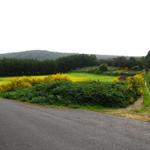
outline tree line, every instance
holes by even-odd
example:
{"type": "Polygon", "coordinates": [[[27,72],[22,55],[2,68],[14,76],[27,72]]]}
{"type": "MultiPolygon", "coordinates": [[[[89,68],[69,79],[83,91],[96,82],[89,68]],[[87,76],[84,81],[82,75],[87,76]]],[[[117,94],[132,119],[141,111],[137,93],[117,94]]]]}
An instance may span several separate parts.
{"type": "Polygon", "coordinates": [[[141,69],[149,70],[150,68],[150,51],[148,51],[147,55],[144,57],[145,56],[141,57],[122,57],[124,56],[120,57],[117,57],[113,59],[104,60],[100,60],[99,63],[99,64],[103,63],[108,65],[109,66],[124,67],[129,67],[127,68],[132,69],[143,70],[141,69]]]}
{"type": "Polygon", "coordinates": [[[0,76],[12,76],[31,75],[41,75],[52,74],[60,72],[62,72],[62,73],[70,71],[70,70],[82,67],[89,66],[93,66],[97,64],[97,61],[96,56],[92,55],[88,55],[83,54],[79,55],[73,55],[60,58],[56,60],[47,60],[41,61],[33,59],[11,59],[5,58],[0,60],[0,76]]]}
{"type": "Polygon", "coordinates": [[[0,59],[0,76],[12,76],[31,75],[41,75],[52,74],[60,72],[64,73],[72,70],[78,68],[90,66],[94,66],[98,65],[105,64],[109,66],[122,67],[128,67],[129,69],[133,69],[140,70],[146,68],[146,69],[150,68],[150,51],[149,51],[146,57],[137,57],[139,58],[133,57],[117,57],[112,59],[104,60],[99,60],[95,55],[77,54],[69,56],[67,56],[54,60],[46,60],[42,61],[33,59],[10,59],[6,58],[0,59]]]}
{"type": "Polygon", "coordinates": [[[144,68],[145,66],[145,58],[143,57],[135,58],[137,57],[126,57],[120,56],[122,57],[117,57],[112,59],[104,60],[99,60],[99,64],[107,64],[108,66],[121,67],[128,67],[130,69],[138,69],[140,70],[144,68]]]}

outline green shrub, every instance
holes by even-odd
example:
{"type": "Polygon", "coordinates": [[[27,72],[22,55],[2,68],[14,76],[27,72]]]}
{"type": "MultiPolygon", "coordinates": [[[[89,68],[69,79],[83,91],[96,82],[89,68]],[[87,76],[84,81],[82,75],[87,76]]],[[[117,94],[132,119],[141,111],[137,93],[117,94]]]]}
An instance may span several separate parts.
{"type": "Polygon", "coordinates": [[[128,84],[128,88],[130,92],[134,94],[134,97],[138,97],[142,95],[143,95],[144,91],[144,74],[140,74],[130,77],[129,76],[127,80],[128,84]]]}
{"type": "Polygon", "coordinates": [[[57,80],[55,81],[60,80],[70,81],[71,80],[68,75],[62,73],[59,73],[51,75],[51,79],[53,80],[57,80]]]}
{"type": "Polygon", "coordinates": [[[10,82],[5,84],[1,84],[0,87],[0,91],[10,91],[18,89],[28,88],[34,86],[34,85],[49,81],[50,80],[52,79],[49,77],[41,78],[27,77],[23,76],[25,77],[20,77],[16,78],[10,82]]]}
{"type": "Polygon", "coordinates": [[[34,97],[31,99],[31,103],[37,103],[41,104],[48,103],[48,99],[46,97],[40,96],[36,96],[38,97],[34,97]]]}
{"type": "Polygon", "coordinates": [[[104,72],[108,70],[108,68],[107,64],[101,64],[98,68],[98,70],[104,72]]]}
{"type": "Polygon", "coordinates": [[[17,99],[34,103],[47,104],[61,104],[65,105],[72,104],[78,104],[83,105],[87,104],[94,105],[99,105],[109,107],[125,107],[132,103],[137,99],[139,90],[134,90],[132,86],[131,86],[133,82],[129,82],[128,84],[125,82],[108,83],[97,81],[82,82],[78,82],[74,83],[70,81],[65,81],[61,80],[63,81],[51,81],[47,83],[38,84],[30,88],[9,92],[5,92],[4,91],[3,96],[7,98],[17,99]]]}
{"type": "Polygon", "coordinates": [[[140,71],[142,69],[138,66],[134,66],[130,69],[137,71],[140,71]]]}

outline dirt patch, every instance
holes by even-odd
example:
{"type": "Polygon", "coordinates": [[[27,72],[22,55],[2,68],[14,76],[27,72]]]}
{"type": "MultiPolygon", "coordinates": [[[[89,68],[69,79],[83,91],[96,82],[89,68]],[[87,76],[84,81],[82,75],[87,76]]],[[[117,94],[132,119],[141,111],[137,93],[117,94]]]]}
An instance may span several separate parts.
{"type": "Polygon", "coordinates": [[[127,107],[126,110],[129,110],[127,111],[132,110],[137,110],[142,108],[144,103],[144,99],[143,96],[141,97],[133,104],[127,107]]]}
{"type": "Polygon", "coordinates": [[[150,122],[150,115],[144,114],[142,114],[136,113],[143,108],[144,101],[143,96],[141,97],[133,104],[126,108],[120,109],[118,109],[114,110],[114,109],[108,112],[105,113],[110,113],[114,115],[122,116],[127,118],[141,120],[150,122]]]}

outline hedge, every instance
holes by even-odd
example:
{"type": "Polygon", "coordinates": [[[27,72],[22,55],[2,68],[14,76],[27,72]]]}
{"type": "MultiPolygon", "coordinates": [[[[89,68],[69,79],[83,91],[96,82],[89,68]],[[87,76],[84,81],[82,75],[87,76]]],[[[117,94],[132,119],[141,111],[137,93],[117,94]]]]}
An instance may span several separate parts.
{"type": "MultiPolygon", "coordinates": [[[[138,97],[142,95],[141,91],[137,88],[131,86],[133,82],[129,81],[128,82],[108,83],[95,81],[87,82],[74,83],[70,81],[52,81],[50,82],[36,85],[30,88],[15,90],[16,91],[3,92],[2,95],[7,98],[15,99],[19,99],[20,100],[34,103],[47,104],[66,104],[64,105],[73,104],[77,104],[84,105],[88,104],[93,105],[99,105],[107,107],[125,107],[131,104],[135,101],[136,101],[138,97]]],[[[133,79],[128,79],[131,80],[135,80],[133,79]]]]}

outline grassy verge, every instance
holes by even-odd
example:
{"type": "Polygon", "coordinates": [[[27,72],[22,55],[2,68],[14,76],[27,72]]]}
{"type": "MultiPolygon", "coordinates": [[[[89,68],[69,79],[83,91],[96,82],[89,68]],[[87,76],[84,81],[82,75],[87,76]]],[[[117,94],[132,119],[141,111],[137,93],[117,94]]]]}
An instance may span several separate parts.
{"type": "Polygon", "coordinates": [[[144,91],[144,100],[143,107],[139,110],[137,110],[137,113],[144,115],[146,115],[150,116],[150,93],[148,88],[146,87],[144,91]]]}
{"type": "Polygon", "coordinates": [[[149,90],[150,84],[150,70],[146,75],[145,77],[146,81],[146,85],[144,91],[144,100],[143,107],[138,111],[136,112],[143,114],[149,115],[150,117],[150,88],[149,90]]]}

